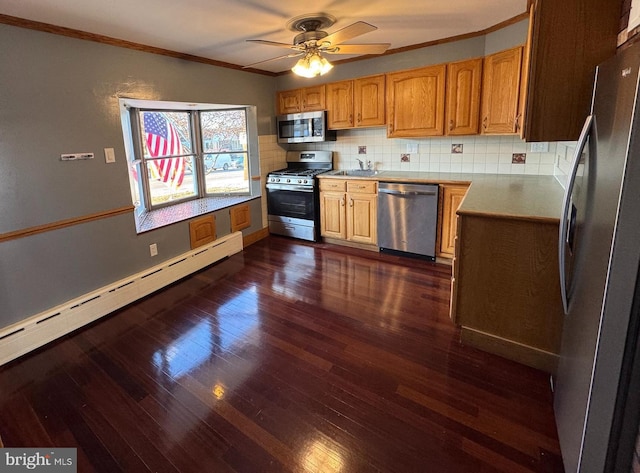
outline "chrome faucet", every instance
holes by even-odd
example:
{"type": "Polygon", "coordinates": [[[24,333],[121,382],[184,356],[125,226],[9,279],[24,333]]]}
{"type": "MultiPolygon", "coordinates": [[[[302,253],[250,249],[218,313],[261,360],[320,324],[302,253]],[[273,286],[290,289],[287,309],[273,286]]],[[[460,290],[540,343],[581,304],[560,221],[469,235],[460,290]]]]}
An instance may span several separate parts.
{"type": "MultiPolygon", "coordinates": [[[[364,162],[358,158],[356,158],[359,164],[359,169],[365,171],[364,162]]],[[[365,169],[368,171],[372,171],[372,163],[369,159],[366,164],[367,168],[365,169]]]]}

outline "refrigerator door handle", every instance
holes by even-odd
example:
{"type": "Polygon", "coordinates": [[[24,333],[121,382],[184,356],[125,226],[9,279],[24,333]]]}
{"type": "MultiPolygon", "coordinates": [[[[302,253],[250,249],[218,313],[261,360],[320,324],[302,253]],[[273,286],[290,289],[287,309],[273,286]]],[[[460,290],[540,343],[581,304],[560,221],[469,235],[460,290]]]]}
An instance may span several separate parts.
{"type": "Polygon", "coordinates": [[[569,305],[566,272],[566,249],[569,233],[569,226],[571,222],[569,215],[571,204],[571,198],[580,161],[589,136],[593,127],[594,119],[594,115],[589,115],[586,119],[577,144],[570,171],[564,195],[562,209],[559,232],[558,252],[559,260],[559,269],[561,296],[564,312],[567,315],[569,305]]]}

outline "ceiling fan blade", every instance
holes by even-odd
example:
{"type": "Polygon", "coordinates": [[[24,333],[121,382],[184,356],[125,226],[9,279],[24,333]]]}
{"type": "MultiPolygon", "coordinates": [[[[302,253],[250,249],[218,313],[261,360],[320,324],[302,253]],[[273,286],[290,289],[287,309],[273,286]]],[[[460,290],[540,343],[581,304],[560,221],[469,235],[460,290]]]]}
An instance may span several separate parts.
{"type": "Polygon", "coordinates": [[[317,42],[322,43],[330,42],[332,46],[336,46],[343,42],[366,33],[377,30],[377,27],[362,21],[358,21],[327,36],[317,42]]]}
{"type": "Polygon", "coordinates": [[[245,41],[255,43],[273,46],[291,49],[289,48],[291,48],[295,49],[296,47],[297,46],[285,43],[269,41],[265,40],[255,39],[250,39],[245,41]]]}
{"type": "Polygon", "coordinates": [[[303,54],[303,52],[297,52],[285,55],[284,55],[253,63],[242,67],[244,69],[252,68],[255,66],[260,65],[265,63],[282,59],[295,57],[299,56],[303,54]]]}
{"type": "Polygon", "coordinates": [[[331,54],[382,54],[390,47],[390,43],[373,43],[371,44],[341,44],[335,47],[335,51],[333,48],[322,51],[331,54]]]}

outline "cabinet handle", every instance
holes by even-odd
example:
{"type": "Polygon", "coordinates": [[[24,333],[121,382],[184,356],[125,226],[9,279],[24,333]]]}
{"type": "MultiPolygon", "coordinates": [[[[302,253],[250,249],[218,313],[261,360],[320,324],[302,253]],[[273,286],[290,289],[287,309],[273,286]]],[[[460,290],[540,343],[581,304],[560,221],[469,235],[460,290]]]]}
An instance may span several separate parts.
{"type": "Polygon", "coordinates": [[[358,113],[357,119],[357,123],[361,123],[361,113],[358,113]]]}
{"type": "Polygon", "coordinates": [[[340,202],[341,204],[341,206],[345,206],[345,200],[343,197],[340,202]]]}
{"type": "Polygon", "coordinates": [[[515,118],[514,121],[514,128],[516,132],[518,132],[520,127],[520,121],[521,113],[518,113],[515,118]]]}
{"type": "Polygon", "coordinates": [[[449,131],[452,131],[454,128],[454,121],[452,120],[450,120],[449,127],[449,131]]]}
{"type": "Polygon", "coordinates": [[[483,120],[483,129],[487,130],[487,124],[488,118],[486,115],[483,120]]]}
{"type": "Polygon", "coordinates": [[[350,207],[353,207],[353,199],[350,199],[349,204],[350,207]]]}

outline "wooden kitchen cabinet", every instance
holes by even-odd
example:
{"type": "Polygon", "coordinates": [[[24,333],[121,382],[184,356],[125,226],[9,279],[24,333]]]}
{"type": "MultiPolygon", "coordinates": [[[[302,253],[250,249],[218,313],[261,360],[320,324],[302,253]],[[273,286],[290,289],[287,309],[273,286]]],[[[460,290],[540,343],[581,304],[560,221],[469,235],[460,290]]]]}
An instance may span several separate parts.
{"type": "Polygon", "coordinates": [[[297,113],[305,111],[311,111],[324,110],[326,107],[325,84],[315,86],[278,92],[277,96],[278,110],[278,114],[288,114],[297,113]]]}
{"type": "Polygon", "coordinates": [[[354,127],[353,89],[353,80],[342,81],[330,83],[326,85],[327,95],[327,125],[329,129],[345,129],[354,127]]]}
{"type": "Polygon", "coordinates": [[[483,69],[481,110],[482,108],[482,119],[481,130],[483,134],[511,134],[519,132],[520,122],[519,107],[523,46],[514,48],[496,53],[485,57],[483,69]]]}
{"type": "Polygon", "coordinates": [[[560,298],[557,251],[558,221],[503,216],[459,213],[458,220],[455,261],[452,282],[451,316],[455,323],[461,326],[461,338],[463,343],[554,374],[557,365],[563,317],[562,304],[560,298]]]}
{"type": "Polygon", "coordinates": [[[440,64],[421,68],[391,73],[386,74],[387,137],[411,137],[442,136],[444,131],[445,89],[446,64],[440,64]]]}
{"type": "Polygon", "coordinates": [[[576,141],[590,109],[596,65],[615,54],[622,6],[622,0],[535,0],[533,4],[530,19],[530,38],[527,44],[529,58],[526,73],[527,81],[524,108],[523,138],[529,141],[576,141]]]}
{"type": "Polygon", "coordinates": [[[377,242],[377,181],[352,180],[320,179],[320,209],[321,233],[323,237],[374,246],[377,242]]]}
{"type": "Polygon", "coordinates": [[[447,64],[446,104],[445,109],[446,113],[445,122],[447,135],[471,135],[479,133],[479,124],[483,58],[476,58],[447,64]]]}
{"type": "Polygon", "coordinates": [[[438,252],[437,256],[448,258],[454,258],[457,221],[457,217],[456,213],[469,187],[467,184],[441,184],[439,188],[440,197],[439,200],[439,217],[438,252]]]}
{"type": "Polygon", "coordinates": [[[383,126],[385,122],[385,75],[379,75],[326,84],[328,129],[345,129],[357,127],[383,126]]]}

